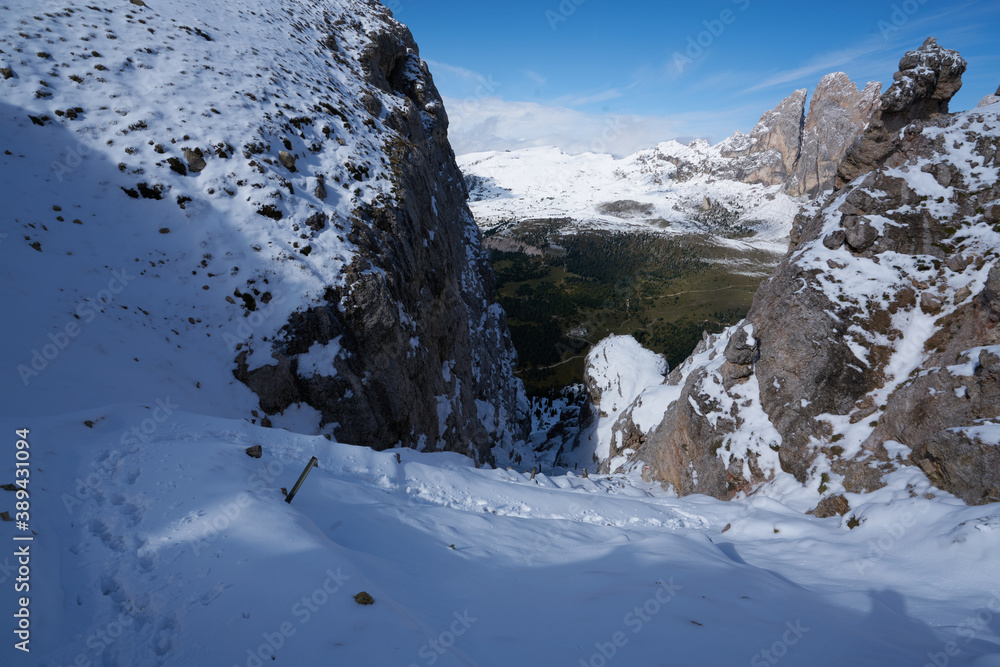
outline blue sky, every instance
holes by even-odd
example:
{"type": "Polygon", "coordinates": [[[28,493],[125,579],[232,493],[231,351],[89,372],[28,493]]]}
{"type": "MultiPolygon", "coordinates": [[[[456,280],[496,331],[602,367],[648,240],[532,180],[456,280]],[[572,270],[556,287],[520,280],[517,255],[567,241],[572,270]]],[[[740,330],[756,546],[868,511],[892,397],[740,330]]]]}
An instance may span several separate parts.
{"type": "Polygon", "coordinates": [[[457,153],[555,144],[572,153],[591,151],[626,154],[668,139],[706,138],[717,142],[736,130],[749,131],[760,116],[797,88],[813,89],[823,74],[843,70],[861,85],[874,79],[888,86],[904,52],[919,46],[927,36],[935,36],[943,46],[958,50],[970,63],[963,88],[952,104],[953,111],[971,107],[1000,86],[1000,3],[995,0],[883,0],[823,2],[793,2],[786,0],[713,0],[697,3],[590,0],[506,0],[501,3],[460,0],[382,0],[413,33],[441,91],[452,120],[451,139],[457,153]]]}

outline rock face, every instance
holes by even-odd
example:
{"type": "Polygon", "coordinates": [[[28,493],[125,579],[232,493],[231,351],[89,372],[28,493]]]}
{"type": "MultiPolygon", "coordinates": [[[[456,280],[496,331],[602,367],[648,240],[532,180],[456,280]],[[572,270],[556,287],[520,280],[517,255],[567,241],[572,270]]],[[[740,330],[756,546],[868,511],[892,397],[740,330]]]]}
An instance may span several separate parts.
{"type": "Polygon", "coordinates": [[[845,73],[834,73],[824,77],[814,92],[805,123],[801,145],[794,171],[794,179],[787,187],[788,194],[813,196],[833,187],[838,169],[852,143],[860,136],[880,105],[881,83],[871,82],[861,92],[845,73]]]}
{"type": "Polygon", "coordinates": [[[771,185],[786,182],[794,172],[802,141],[803,120],[805,116],[807,89],[801,89],[794,92],[774,109],[763,114],[756,126],[737,149],[729,148],[723,150],[724,157],[740,157],[745,165],[741,181],[771,185]]]}
{"type": "Polygon", "coordinates": [[[859,140],[859,144],[853,148],[839,170],[836,183],[839,187],[880,166],[893,152],[899,141],[898,132],[915,120],[932,118],[948,112],[950,100],[961,87],[961,78],[968,64],[957,52],[941,48],[934,38],[928,38],[919,50],[908,52],[900,61],[900,69],[894,76],[895,82],[881,98],[881,107],[872,119],[870,129],[859,140]]]}
{"type": "MultiPolygon", "coordinates": [[[[38,225],[26,208],[8,216],[25,242],[18,259],[45,252],[45,270],[64,279],[66,290],[32,311],[39,315],[12,352],[48,335],[45,322],[63,321],[105,287],[93,266],[128,274],[129,287],[76,345],[60,356],[64,372],[41,375],[20,361],[35,398],[59,396],[63,412],[87,405],[166,399],[191,410],[381,448],[399,445],[460,452],[492,463],[495,448],[523,438],[528,403],[514,374],[515,357],[478,232],[466,204],[466,191],[447,138],[448,116],[410,32],[376,0],[209,4],[179,0],[142,9],[141,15],[79,3],[35,18],[30,2],[2,9],[12,23],[35,21],[52,35],[81,35],[89,49],[82,53],[71,39],[53,39],[44,58],[18,59],[15,77],[0,79],[2,136],[31,142],[33,150],[0,151],[2,169],[47,175],[31,181],[42,192],[47,178],[61,183],[57,210],[72,211],[77,223],[38,225]],[[109,64],[127,63],[97,87],[78,84],[95,76],[95,52],[109,64]],[[94,376],[114,378],[78,397],[94,376]],[[49,76],[53,61],[60,63],[61,77],[49,76]]],[[[25,32],[1,36],[3,64],[35,38],[25,32]]],[[[8,262],[0,269],[38,286],[38,279],[8,262]]],[[[57,202],[35,194],[23,198],[47,209],[57,202]]]]}
{"type": "Polygon", "coordinates": [[[985,97],[978,103],[977,108],[991,105],[1000,102],[1000,95],[993,94],[985,97]]]}
{"type": "Polygon", "coordinates": [[[736,135],[722,145],[722,155],[737,159],[735,167],[737,180],[768,185],[784,185],[786,192],[794,196],[805,195],[813,196],[833,187],[838,168],[851,144],[860,136],[871,119],[880,102],[881,84],[872,81],[861,92],[845,73],[832,73],[820,80],[806,113],[807,90],[797,90],[774,109],[764,114],[750,135],[736,135]]]}
{"type": "MultiPolygon", "coordinates": [[[[895,83],[882,97],[880,115],[848,152],[849,170],[872,169],[797,216],[790,250],[773,277],[759,289],[745,324],[708,339],[668,380],[680,390],[657,427],[646,432],[635,456],[680,493],[705,493],[722,499],[751,490],[775,476],[788,475],[822,493],[869,491],[882,485],[884,475],[904,465],[918,465],[936,485],[974,504],[1000,500],[1000,384],[1000,268],[997,242],[1000,189],[1000,112],[984,109],[953,116],[946,113],[949,98],[959,89],[965,65],[960,56],[929,41],[903,58],[895,83]]],[[[615,427],[625,431],[636,426],[624,422],[615,427]]]]}
{"type": "Polygon", "coordinates": [[[773,185],[786,183],[793,171],[801,147],[803,124],[806,111],[807,89],[801,89],[794,92],[773,109],[763,114],[749,135],[738,133],[720,145],[722,157],[734,158],[735,179],[746,182],[773,185]]]}
{"type": "MultiPolygon", "coordinates": [[[[468,453],[481,462],[494,462],[492,448],[526,436],[526,398],[513,373],[516,360],[502,309],[496,304],[493,279],[477,228],[466,205],[466,190],[447,138],[448,120],[442,100],[408,30],[385,15],[363,58],[370,88],[364,107],[377,115],[387,108],[387,124],[395,134],[387,138],[397,202],[358,209],[349,239],[359,250],[358,258],[347,269],[344,284],[330,286],[321,304],[294,313],[282,330],[270,353],[277,363],[250,370],[244,353],[237,360],[236,376],[259,395],[261,408],[270,415],[296,404],[306,404],[321,412],[323,424],[335,424],[334,435],[339,441],[382,449],[400,445],[468,453]],[[308,373],[299,362],[314,346],[327,347],[336,373],[308,373]]],[[[281,163],[290,169],[291,160],[282,150],[281,163]]]]}

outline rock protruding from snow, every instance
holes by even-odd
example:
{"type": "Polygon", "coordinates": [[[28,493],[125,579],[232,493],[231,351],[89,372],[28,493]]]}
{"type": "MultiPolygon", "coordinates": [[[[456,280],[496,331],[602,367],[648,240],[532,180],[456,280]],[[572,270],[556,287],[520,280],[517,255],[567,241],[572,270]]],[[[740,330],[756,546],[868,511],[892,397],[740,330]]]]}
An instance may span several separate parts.
{"type": "MultiPolygon", "coordinates": [[[[336,424],[334,434],[340,442],[384,448],[404,446],[457,451],[492,464],[494,445],[511,449],[514,441],[527,437],[526,402],[522,384],[513,375],[516,358],[502,309],[496,304],[493,278],[477,227],[466,205],[466,189],[447,137],[448,119],[442,99],[408,29],[386,15],[379,16],[362,55],[367,83],[358,103],[372,117],[385,116],[387,153],[395,199],[358,209],[348,239],[358,248],[358,260],[346,268],[344,284],[329,287],[321,303],[294,312],[282,330],[270,354],[278,363],[253,370],[241,357],[236,375],[261,397],[261,407],[268,413],[283,411],[294,403],[305,403],[321,412],[323,424],[336,424]],[[336,340],[328,373],[312,374],[292,360],[336,340]]],[[[293,157],[281,150],[278,158],[289,171],[296,171],[293,157]]],[[[356,170],[354,180],[363,180],[368,174],[356,170]]]]}
{"type": "Polygon", "coordinates": [[[723,147],[723,156],[744,158],[746,172],[741,179],[746,182],[773,185],[785,183],[794,172],[802,143],[803,120],[805,116],[807,89],[801,89],[794,92],[773,109],[763,114],[747,139],[737,136],[723,147]]]}
{"type": "Polygon", "coordinates": [[[962,87],[962,78],[968,63],[955,51],[941,48],[934,37],[929,37],[918,50],[907,52],[899,63],[899,70],[894,76],[895,82],[883,98],[883,118],[901,114],[910,119],[930,118],[949,112],[949,102],[962,87]]]}
{"type": "Polygon", "coordinates": [[[977,108],[988,106],[1000,102],[1000,95],[995,94],[991,94],[986,96],[978,103],[977,108]]]}
{"type": "Polygon", "coordinates": [[[962,78],[968,63],[955,51],[942,48],[932,36],[917,50],[906,53],[900,61],[899,70],[894,76],[895,82],[881,97],[881,106],[867,129],[841,165],[837,178],[838,187],[851,182],[856,178],[879,167],[901,141],[899,131],[914,121],[929,119],[948,112],[950,101],[962,86],[962,78]]]}
{"type": "MultiPolygon", "coordinates": [[[[996,446],[1000,408],[1000,267],[1000,206],[1000,110],[982,109],[955,115],[925,115],[897,131],[904,137],[880,162],[881,167],[831,195],[824,203],[806,208],[796,221],[788,256],[756,295],[746,323],[708,341],[669,380],[683,387],[656,428],[643,431],[644,441],[635,456],[680,493],[704,493],[723,498],[754,490],[763,481],[788,475],[819,493],[872,491],[902,465],[919,465],[933,483],[973,504],[1000,500],[1000,455],[996,446]]],[[[903,61],[940,65],[941,73],[919,77],[946,83],[926,90],[930,100],[938,89],[953,94],[957,71],[965,68],[959,55],[928,42],[920,54],[903,61]]]]}

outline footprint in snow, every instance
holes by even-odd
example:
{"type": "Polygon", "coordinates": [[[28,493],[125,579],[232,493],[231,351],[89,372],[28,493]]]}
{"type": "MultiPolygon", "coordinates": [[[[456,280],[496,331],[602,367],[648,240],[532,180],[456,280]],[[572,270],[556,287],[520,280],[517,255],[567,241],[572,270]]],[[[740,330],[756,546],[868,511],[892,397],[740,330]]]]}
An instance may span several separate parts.
{"type": "Polygon", "coordinates": [[[159,559],[157,554],[152,549],[146,549],[144,552],[139,554],[138,564],[141,571],[146,574],[151,573],[156,568],[159,559]]]}
{"type": "Polygon", "coordinates": [[[220,585],[215,586],[209,591],[201,597],[201,603],[204,607],[208,605],[220,596],[228,586],[220,585]]]}

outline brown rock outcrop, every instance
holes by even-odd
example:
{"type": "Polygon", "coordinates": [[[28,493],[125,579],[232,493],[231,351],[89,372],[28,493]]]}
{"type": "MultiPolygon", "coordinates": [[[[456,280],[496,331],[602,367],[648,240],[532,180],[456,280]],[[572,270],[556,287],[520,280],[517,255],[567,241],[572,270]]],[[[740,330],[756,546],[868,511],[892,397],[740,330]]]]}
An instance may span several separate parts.
{"type": "Polygon", "coordinates": [[[871,82],[861,92],[845,73],[835,73],[825,76],[817,87],[810,102],[802,137],[802,144],[795,164],[794,177],[785,190],[790,194],[814,196],[823,191],[833,187],[839,167],[851,145],[864,131],[880,103],[881,83],[871,82]]]}

